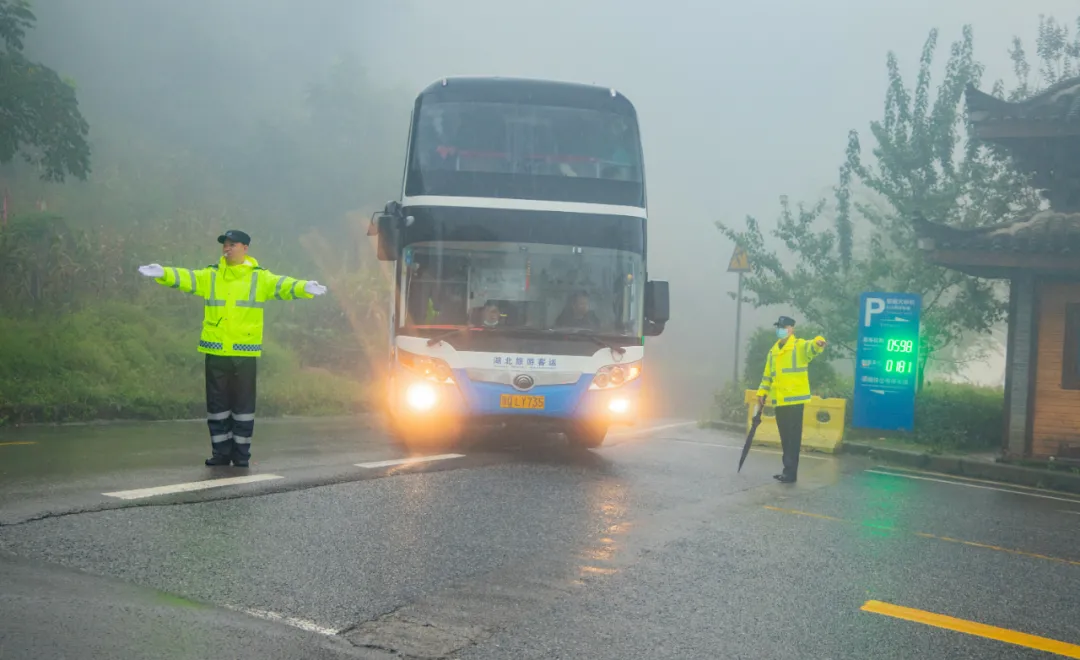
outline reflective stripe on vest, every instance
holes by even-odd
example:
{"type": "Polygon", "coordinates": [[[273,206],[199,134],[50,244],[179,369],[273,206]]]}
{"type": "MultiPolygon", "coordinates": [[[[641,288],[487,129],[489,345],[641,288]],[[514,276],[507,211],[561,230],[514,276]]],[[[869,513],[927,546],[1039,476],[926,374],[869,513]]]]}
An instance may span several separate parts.
{"type": "Polygon", "coordinates": [[[211,271],[210,278],[210,284],[209,295],[205,302],[205,306],[214,307],[218,307],[225,306],[226,302],[225,300],[219,300],[215,299],[216,283],[216,271],[211,271]]]}
{"type": "MultiPolygon", "coordinates": [[[[265,304],[256,300],[258,285],[258,276],[257,272],[253,272],[251,276],[251,282],[249,292],[248,300],[237,300],[236,307],[257,308],[263,308],[265,304]]],[[[226,301],[215,299],[216,287],[216,272],[211,272],[210,290],[210,294],[205,303],[206,306],[217,307],[226,305],[226,301]]]]}
{"type": "MultiPolygon", "coordinates": [[[[283,275],[278,278],[275,288],[274,298],[278,300],[284,300],[281,295],[281,291],[283,286],[284,280],[287,277],[283,275]]],[[[299,280],[294,280],[290,288],[289,293],[295,300],[295,290],[299,280]]]]}
{"type": "MultiPolygon", "coordinates": [[[[244,301],[236,301],[236,307],[260,308],[264,307],[264,303],[256,301],[256,297],[258,284],[258,272],[256,271],[251,274],[251,282],[248,300],[244,301]]],[[[240,351],[245,349],[236,349],[240,351]]],[[[246,349],[250,351],[255,349],[246,349]]]]}
{"type": "Polygon", "coordinates": [[[793,340],[797,342],[792,347],[792,351],[791,366],[783,369],[783,373],[799,373],[807,371],[808,367],[798,367],[797,355],[798,349],[798,345],[797,340],[793,340]]]}

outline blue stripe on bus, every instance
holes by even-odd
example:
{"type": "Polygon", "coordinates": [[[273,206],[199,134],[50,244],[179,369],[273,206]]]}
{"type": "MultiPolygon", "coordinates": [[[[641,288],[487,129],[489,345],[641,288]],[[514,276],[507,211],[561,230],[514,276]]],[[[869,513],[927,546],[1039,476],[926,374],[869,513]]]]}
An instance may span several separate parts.
{"type": "Polygon", "coordinates": [[[455,371],[454,376],[464,397],[468,413],[476,415],[527,415],[566,418],[574,416],[592,380],[592,374],[583,374],[576,384],[537,386],[527,392],[521,392],[508,385],[470,381],[464,371],[455,371]],[[544,409],[506,408],[500,407],[500,399],[503,394],[516,395],[545,396],[544,409]]]}

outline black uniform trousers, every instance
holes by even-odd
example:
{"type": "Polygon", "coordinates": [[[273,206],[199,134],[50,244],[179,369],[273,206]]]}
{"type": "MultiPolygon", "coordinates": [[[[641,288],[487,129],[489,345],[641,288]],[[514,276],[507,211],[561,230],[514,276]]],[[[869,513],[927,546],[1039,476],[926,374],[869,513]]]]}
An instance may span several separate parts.
{"type": "Polygon", "coordinates": [[[213,456],[245,461],[250,459],[250,446],[253,433],[256,405],[256,357],[220,356],[207,354],[205,362],[207,417],[213,456]]]}
{"type": "Polygon", "coordinates": [[[781,439],[782,450],[783,473],[785,477],[796,478],[797,474],[801,449],[804,409],[804,403],[774,407],[775,418],[781,439]]]}

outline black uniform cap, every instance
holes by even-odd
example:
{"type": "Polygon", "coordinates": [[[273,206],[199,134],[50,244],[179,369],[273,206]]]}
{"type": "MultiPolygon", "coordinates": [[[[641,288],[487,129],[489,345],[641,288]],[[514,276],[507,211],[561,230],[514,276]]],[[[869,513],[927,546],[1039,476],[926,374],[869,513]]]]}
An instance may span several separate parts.
{"type": "Polygon", "coordinates": [[[251,239],[247,233],[239,230],[227,230],[225,233],[218,237],[218,242],[222,244],[227,240],[246,245],[250,245],[251,239]]]}

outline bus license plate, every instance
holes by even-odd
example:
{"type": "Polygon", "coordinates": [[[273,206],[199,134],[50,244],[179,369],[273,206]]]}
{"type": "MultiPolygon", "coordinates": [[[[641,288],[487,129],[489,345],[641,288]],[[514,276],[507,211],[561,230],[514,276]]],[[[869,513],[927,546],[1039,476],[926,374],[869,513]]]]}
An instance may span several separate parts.
{"type": "Polygon", "coordinates": [[[500,407],[505,408],[542,410],[545,406],[545,396],[513,395],[504,394],[500,396],[500,407]]]}

